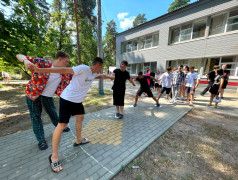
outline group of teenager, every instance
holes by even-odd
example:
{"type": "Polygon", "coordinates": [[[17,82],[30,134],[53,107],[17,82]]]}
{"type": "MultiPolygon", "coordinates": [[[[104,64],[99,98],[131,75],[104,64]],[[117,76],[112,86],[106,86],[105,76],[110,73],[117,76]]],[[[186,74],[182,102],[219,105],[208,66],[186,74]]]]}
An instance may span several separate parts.
{"type": "MultiPolygon", "coordinates": [[[[70,57],[68,54],[62,51],[57,51],[54,62],[40,58],[34,58],[19,54],[16,56],[19,61],[23,62],[27,69],[32,72],[32,78],[28,83],[25,91],[27,104],[30,114],[34,133],[38,142],[38,146],[40,150],[44,150],[48,148],[44,133],[43,125],[41,115],[43,106],[55,127],[52,138],[52,153],[49,157],[50,166],[53,172],[60,172],[63,168],[59,160],[58,149],[62,132],[66,132],[71,131],[67,126],[72,115],[76,118],[75,126],[76,130],[76,142],[72,145],[75,147],[86,144],[91,141],[87,138],[83,138],[81,133],[82,131],[82,123],[84,119],[85,110],[82,102],[94,79],[98,79],[101,78],[114,80],[114,83],[112,87],[113,93],[113,104],[116,108],[115,118],[120,119],[124,118],[123,117],[125,92],[126,88],[126,81],[129,80],[132,85],[135,86],[134,80],[126,69],[128,65],[128,61],[122,61],[119,68],[113,71],[114,76],[110,76],[99,74],[103,67],[103,61],[99,56],[93,59],[91,66],[84,65],[80,65],[73,67],[67,67],[70,57]],[[59,108],[59,115],[58,115],[53,98],[54,94],[60,95],[59,108]]],[[[135,79],[141,84],[136,94],[134,106],[135,108],[137,105],[138,99],[143,93],[152,98],[156,102],[155,106],[160,108],[159,99],[165,90],[166,92],[166,96],[169,100],[169,96],[172,86],[172,97],[171,102],[177,103],[176,102],[178,95],[187,92],[187,103],[192,104],[195,90],[197,86],[197,73],[194,72],[194,66],[189,69],[186,65],[183,72],[182,65],[171,74],[171,68],[167,68],[165,73],[159,76],[158,71],[154,76],[149,73],[145,75],[141,72],[138,73],[138,77],[135,79]],[[162,88],[157,99],[153,94],[149,82],[155,82],[154,86],[158,89],[162,88]],[[192,95],[190,99],[190,94],[192,95]]],[[[219,82],[223,82],[221,78],[215,78],[214,84],[219,84],[219,82]]],[[[218,72],[216,70],[216,77],[218,72]]],[[[215,93],[215,90],[211,92],[215,93]]]]}
{"type": "MultiPolygon", "coordinates": [[[[178,99],[185,100],[188,105],[193,106],[194,97],[195,91],[198,86],[200,81],[200,77],[197,72],[197,69],[194,69],[194,65],[190,67],[181,65],[172,70],[169,68],[166,69],[166,72],[160,73],[158,70],[155,75],[155,89],[158,94],[158,101],[165,91],[167,100],[171,103],[176,104],[178,99]],[[185,99],[185,94],[187,96],[185,99]]],[[[206,74],[208,83],[207,87],[199,94],[203,97],[207,91],[211,92],[210,99],[208,106],[212,106],[212,103],[215,102],[215,108],[217,108],[217,104],[223,99],[224,99],[223,95],[228,83],[230,72],[227,68],[227,64],[223,64],[221,68],[217,65],[214,66],[213,70],[206,74]],[[220,93],[220,98],[219,96],[220,93]]]]}

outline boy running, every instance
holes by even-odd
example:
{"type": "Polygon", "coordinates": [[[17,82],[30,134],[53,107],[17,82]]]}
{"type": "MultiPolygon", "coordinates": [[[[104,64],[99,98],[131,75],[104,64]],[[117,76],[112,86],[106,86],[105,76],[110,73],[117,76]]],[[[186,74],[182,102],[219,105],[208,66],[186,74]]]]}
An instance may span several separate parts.
{"type": "Polygon", "coordinates": [[[132,106],[136,107],[137,106],[137,102],[139,97],[143,92],[147,94],[149,96],[147,97],[152,97],[153,100],[157,102],[156,103],[155,106],[158,107],[160,107],[160,105],[158,101],[153,95],[148,84],[147,80],[151,78],[155,80],[156,79],[151,76],[143,76],[142,72],[140,72],[139,71],[138,76],[136,79],[140,84],[141,85],[138,91],[137,92],[135,99],[135,104],[132,106]]]}

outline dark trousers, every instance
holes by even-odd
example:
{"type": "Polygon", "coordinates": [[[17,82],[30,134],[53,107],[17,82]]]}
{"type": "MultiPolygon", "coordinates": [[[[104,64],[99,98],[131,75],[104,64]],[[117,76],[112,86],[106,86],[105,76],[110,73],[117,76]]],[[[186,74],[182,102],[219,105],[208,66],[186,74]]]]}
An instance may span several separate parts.
{"type": "Polygon", "coordinates": [[[207,94],[206,93],[209,89],[210,88],[211,88],[214,82],[213,81],[209,81],[207,87],[199,94],[203,95],[207,94]]]}
{"type": "Polygon", "coordinates": [[[57,113],[56,108],[54,104],[54,101],[52,97],[40,96],[34,101],[30,99],[26,96],[26,100],[28,108],[30,113],[33,129],[33,131],[36,137],[39,142],[45,140],[45,138],[42,120],[41,117],[42,109],[42,105],[49,116],[51,120],[55,127],[56,127],[59,121],[59,117],[57,113]]]}

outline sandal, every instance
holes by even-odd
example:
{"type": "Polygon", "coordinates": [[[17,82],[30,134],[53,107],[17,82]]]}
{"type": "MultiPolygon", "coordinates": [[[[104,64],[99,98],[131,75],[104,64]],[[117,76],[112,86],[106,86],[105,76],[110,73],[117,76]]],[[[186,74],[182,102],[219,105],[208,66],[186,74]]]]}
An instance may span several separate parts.
{"type": "Polygon", "coordinates": [[[52,171],[56,173],[60,172],[61,171],[63,170],[58,171],[58,172],[54,170],[58,167],[61,166],[62,166],[59,160],[57,160],[53,162],[52,161],[51,159],[52,155],[49,156],[49,160],[51,167],[52,171]]]}
{"type": "Polygon", "coordinates": [[[82,143],[77,144],[76,141],[73,145],[74,147],[78,147],[77,146],[86,144],[90,142],[88,139],[84,138],[83,138],[81,142],[82,143]]]}

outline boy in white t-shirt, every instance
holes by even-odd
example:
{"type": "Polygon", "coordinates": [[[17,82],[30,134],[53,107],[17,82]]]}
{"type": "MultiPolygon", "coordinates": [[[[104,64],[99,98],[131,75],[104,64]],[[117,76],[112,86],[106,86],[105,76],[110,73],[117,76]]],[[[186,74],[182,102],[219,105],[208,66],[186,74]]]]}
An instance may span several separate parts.
{"type": "Polygon", "coordinates": [[[43,69],[35,67],[33,71],[40,72],[63,73],[72,73],[73,75],[72,79],[69,85],[65,89],[62,93],[60,97],[60,119],[58,124],[54,131],[52,139],[52,155],[49,156],[49,160],[51,165],[52,171],[57,172],[61,171],[63,168],[59,161],[58,148],[61,136],[63,130],[67,125],[71,116],[76,116],[76,142],[74,143],[74,147],[90,142],[90,140],[81,137],[82,124],[84,117],[85,112],[82,102],[92,83],[95,78],[111,78],[108,76],[101,75],[99,74],[103,66],[103,61],[100,57],[96,57],[92,63],[91,67],[84,65],[80,65],[75,67],[69,68],[45,68],[43,69]]]}
{"type": "Polygon", "coordinates": [[[164,92],[165,90],[166,92],[166,97],[168,101],[169,99],[169,95],[171,90],[171,86],[173,82],[173,74],[171,73],[171,69],[169,66],[166,70],[166,73],[163,74],[160,79],[161,79],[162,89],[158,97],[159,100],[160,98],[164,92]]]}
{"type": "Polygon", "coordinates": [[[191,66],[189,69],[190,71],[187,75],[186,87],[187,97],[187,104],[191,106],[193,105],[193,101],[194,97],[195,87],[197,83],[198,74],[195,72],[194,71],[194,66],[191,66]],[[190,95],[191,93],[191,97],[190,99],[190,95]],[[192,99],[191,100],[191,101],[188,100],[192,99]]]}

